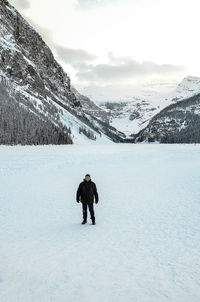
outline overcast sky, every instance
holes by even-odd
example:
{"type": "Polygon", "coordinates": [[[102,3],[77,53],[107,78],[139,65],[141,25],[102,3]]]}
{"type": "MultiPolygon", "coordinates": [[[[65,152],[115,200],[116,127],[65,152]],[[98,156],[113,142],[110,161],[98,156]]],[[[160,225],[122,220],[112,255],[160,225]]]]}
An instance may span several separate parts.
{"type": "Polygon", "coordinates": [[[200,41],[199,36],[200,20],[199,16],[200,6],[200,0],[78,0],[10,0],[11,4],[15,6],[19,11],[34,27],[42,36],[45,41],[52,50],[56,58],[70,77],[72,84],[80,91],[91,91],[98,94],[119,97],[129,94],[133,94],[137,87],[153,82],[169,82],[178,83],[187,75],[200,76],[200,41]]]}

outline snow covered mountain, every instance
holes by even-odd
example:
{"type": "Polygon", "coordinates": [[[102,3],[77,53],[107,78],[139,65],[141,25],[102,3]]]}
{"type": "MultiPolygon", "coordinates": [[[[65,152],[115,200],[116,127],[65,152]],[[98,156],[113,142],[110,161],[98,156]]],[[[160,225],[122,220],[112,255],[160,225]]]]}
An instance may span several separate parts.
{"type": "MultiPolygon", "coordinates": [[[[7,0],[1,0],[0,5],[0,101],[1,108],[0,123],[1,130],[0,135],[0,143],[9,144],[53,144],[90,143],[134,142],[137,136],[136,142],[149,140],[168,141],[168,138],[154,135],[155,123],[152,129],[152,122],[162,115],[165,119],[169,119],[168,106],[175,111],[180,102],[184,100],[181,106],[185,104],[181,110],[191,112],[191,118],[196,120],[198,108],[193,110],[199,97],[194,97],[200,93],[200,78],[188,76],[174,89],[170,92],[162,94],[154,89],[145,88],[139,96],[127,97],[123,100],[115,102],[104,102],[98,105],[88,97],[80,93],[72,85],[69,77],[54,57],[50,49],[45,43],[42,38],[34,29],[7,0]],[[151,126],[152,136],[148,134],[147,125],[151,126]],[[186,101],[194,96],[193,100],[186,101]]],[[[187,120],[181,115],[181,122],[175,118],[177,125],[176,130],[190,122],[187,114],[187,120]]],[[[168,135],[175,132],[166,124],[168,135]]],[[[161,124],[157,123],[159,133],[161,124]]],[[[168,87],[173,86],[170,82],[168,87]]]]}
{"type": "Polygon", "coordinates": [[[147,126],[138,133],[135,137],[135,142],[150,142],[173,143],[200,143],[200,92],[192,97],[181,100],[175,103],[168,106],[162,110],[152,118],[147,126]]]}
{"type": "Polygon", "coordinates": [[[88,97],[84,95],[77,91],[77,90],[75,87],[71,86],[71,90],[75,95],[77,99],[80,103],[85,114],[87,115],[94,116],[104,122],[109,123],[109,114],[107,111],[100,107],[96,104],[88,97]]]}
{"type": "Polygon", "coordinates": [[[115,127],[119,130],[125,133],[127,137],[133,136],[133,134],[137,134],[139,132],[147,126],[151,118],[157,114],[166,107],[171,104],[195,95],[200,92],[200,78],[196,77],[189,76],[184,78],[182,82],[174,89],[170,92],[162,94],[158,92],[148,90],[144,90],[139,96],[135,96],[124,101],[114,102],[104,102],[100,103],[100,107],[108,112],[110,117],[109,121],[111,125],[115,127]]]}
{"type": "Polygon", "coordinates": [[[82,107],[82,110],[87,118],[89,120],[105,134],[109,137],[111,137],[114,142],[133,142],[133,141],[132,137],[127,139],[125,134],[122,131],[118,130],[109,123],[110,118],[110,114],[107,111],[100,107],[96,104],[88,97],[81,94],[72,86],[71,89],[74,93],[77,99],[80,103],[82,107]]]}
{"type": "Polygon", "coordinates": [[[177,87],[175,91],[174,96],[172,99],[173,102],[179,101],[200,93],[200,78],[198,77],[190,76],[186,76],[182,81],[177,87]]]}
{"type": "Polygon", "coordinates": [[[16,133],[11,133],[8,135],[13,136],[20,132],[21,136],[15,139],[8,139],[7,143],[41,143],[41,139],[35,141],[34,134],[40,137],[44,137],[44,143],[79,143],[88,142],[95,143],[99,141],[109,143],[121,141],[124,136],[105,121],[103,125],[90,115],[86,115],[80,102],[72,90],[69,76],[64,71],[60,64],[55,60],[51,50],[45,43],[42,38],[34,29],[7,0],[1,0],[0,5],[0,76],[1,84],[0,89],[5,98],[1,98],[1,106],[5,106],[4,111],[4,115],[1,114],[1,125],[5,124],[2,128],[1,137],[5,137],[10,130],[5,126],[9,124],[17,125],[8,111],[18,110],[17,119],[21,120],[21,124],[17,126],[16,133]],[[33,131],[37,118],[47,124],[48,131],[42,125],[33,131]],[[24,110],[33,122],[31,128],[25,116],[24,110]],[[20,126],[25,118],[26,127],[20,126]],[[13,100],[7,105],[8,97],[13,100]],[[48,138],[44,136],[48,133],[48,138]],[[20,116],[20,111],[23,111],[20,116]],[[7,109],[11,106],[10,110],[7,109]]]}

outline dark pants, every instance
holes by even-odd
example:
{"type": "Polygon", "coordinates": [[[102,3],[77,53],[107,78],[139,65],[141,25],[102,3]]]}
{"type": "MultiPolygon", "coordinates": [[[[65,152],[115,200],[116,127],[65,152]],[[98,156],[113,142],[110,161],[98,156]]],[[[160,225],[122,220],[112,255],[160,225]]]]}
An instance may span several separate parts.
{"type": "Polygon", "coordinates": [[[83,219],[87,220],[87,206],[88,206],[92,221],[95,220],[94,212],[93,203],[93,202],[91,203],[86,204],[88,203],[82,203],[83,217],[83,219]]]}

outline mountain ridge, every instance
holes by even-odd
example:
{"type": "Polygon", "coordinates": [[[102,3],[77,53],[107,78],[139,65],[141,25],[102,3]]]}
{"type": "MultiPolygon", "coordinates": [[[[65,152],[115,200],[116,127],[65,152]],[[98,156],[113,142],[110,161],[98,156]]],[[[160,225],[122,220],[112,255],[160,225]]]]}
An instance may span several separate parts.
{"type": "Polygon", "coordinates": [[[123,131],[127,137],[133,137],[137,135],[140,131],[146,127],[152,118],[169,105],[188,98],[197,94],[200,92],[200,77],[188,76],[183,79],[173,91],[163,94],[165,95],[154,94],[146,96],[134,96],[127,101],[113,102],[103,102],[100,107],[108,111],[110,118],[109,123],[119,130],[123,131]]]}
{"type": "MultiPolygon", "coordinates": [[[[48,138],[45,139],[46,143],[95,143],[102,142],[106,143],[151,141],[156,139],[160,142],[177,141],[179,133],[181,142],[183,129],[186,133],[187,124],[191,133],[196,131],[194,121],[198,124],[198,95],[200,91],[200,78],[193,76],[187,76],[179,83],[175,90],[161,95],[149,90],[141,96],[134,96],[127,101],[113,102],[105,102],[99,105],[86,96],[80,93],[71,83],[70,77],[56,60],[51,50],[39,34],[7,0],[1,0],[0,7],[0,91],[4,97],[1,101],[3,115],[1,117],[2,130],[0,143],[5,142],[4,137],[8,130],[8,123],[15,124],[8,110],[13,111],[19,119],[18,128],[22,136],[17,140],[12,139],[15,131],[9,128],[11,132],[7,143],[37,143],[34,138],[32,129],[27,128],[24,134],[20,124],[31,125],[36,125],[36,119],[40,119],[37,131],[38,142],[42,141],[41,135],[45,136],[45,131],[41,128],[44,121],[48,127],[44,126],[48,133],[48,138]],[[169,118],[168,107],[173,104],[172,109],[180,111],[177,106],[182,106],[189,113],[186,122],[179,132],[181,126],[179,119],[174,115],[176,126],[172,130],[171,125],[165,123],[164,130],[168,136],[161,135],[164,119],[161,123],[156,117],[169,118]],[[30,124],[26,116],[33,120],[30,124]],[[155,129],[160,135],[155,134],[155,129]],[[191,110],[191,106],[197,109],[191,110]],[[194,97],[191,102],[190,97],[194,97]],[[146,129],[150,129],[150,134],[146,129]],[[21,109],[21,117],[19,113],[21,109]]],[[[183,114],[181,120],[185,120],[183,114]]]]}
{"type": "MultiPolygon", "coordinates": [[[[117,130],[113,128],[114,140],[111,131],[105,134],[105,130],[101,131],[101,127],[96,125],[96,120],[93,121],[92,117],[88,118],[83,110],[80,102],[76,97],[71,88],[71,82],[70,78],[59,63],[55,59],[51,50],[45,43],[40,35],[7,0],[1,0],[0,7],[0,29],[1,33],[0,40],[0,72],[1,78],[4,78],[7,84],[10,88],[9,94],[13,94],[18,93],[23,101],[23,106],[26,106],[28,111],[35,103],[35,110],[44,116],[49,115],[48,122],[55,123],[56,121],[61,132],[62,130],[61,124],[71,129],[71,139],[76,143],[87,143],[85,142],[95,143],[98,141],[112,143],[113,140],[117,142],[123,138],[117,130]]],[[[108,124],[105,126],[109,128],[108,124]]]]}

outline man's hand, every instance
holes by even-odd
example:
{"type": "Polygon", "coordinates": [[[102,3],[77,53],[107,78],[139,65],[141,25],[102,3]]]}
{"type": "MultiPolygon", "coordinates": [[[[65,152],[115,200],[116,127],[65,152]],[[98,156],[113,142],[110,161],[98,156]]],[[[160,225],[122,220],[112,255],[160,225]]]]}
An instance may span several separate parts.
{"type": "Polygon", "coordinates": [[[81,201],[77,200],[77,204],[78,203],[81,201]]]}
{"type": "Polygon", "coordinates": [[[95,204],[99,203],[97,202],[99,201],[95,201],[95,204]]]}

